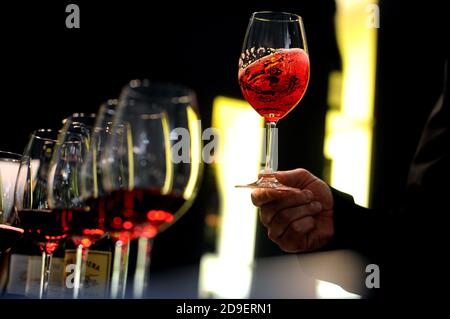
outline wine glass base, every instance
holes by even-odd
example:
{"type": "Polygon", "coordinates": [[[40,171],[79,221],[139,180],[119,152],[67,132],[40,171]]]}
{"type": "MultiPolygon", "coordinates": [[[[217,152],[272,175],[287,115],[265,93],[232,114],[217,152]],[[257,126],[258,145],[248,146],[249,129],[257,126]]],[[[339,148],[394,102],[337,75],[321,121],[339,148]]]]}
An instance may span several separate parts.
{"type": "Polygon", "coordinates": [[[244,185],[237,185],[234,187],[238,188],[265,189],[273,189],[281,191],[298,191],[298,189],[287,186],[279,182],[276,178],[274,174],[263,174],[256,182],[244,185]]]}

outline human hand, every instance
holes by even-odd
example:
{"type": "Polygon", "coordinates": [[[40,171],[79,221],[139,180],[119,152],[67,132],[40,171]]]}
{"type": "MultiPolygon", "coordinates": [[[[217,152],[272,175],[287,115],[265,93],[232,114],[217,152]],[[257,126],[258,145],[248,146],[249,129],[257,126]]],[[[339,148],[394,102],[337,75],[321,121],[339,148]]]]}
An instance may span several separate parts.
{"type": "Polygon", "coordinates": [[[323,181],[304,169],[296,169],[289,171],[280,171],[275,173],[276,178],[284,185],[299,189],[292,191],[282,191],[274,189],[257,189],[253,191],[251,195],[252,201],[255,206],[260,207],[260,219],[262,223],[268,230],[268,237],[273,241],[278,244],[281,249],[287,252],[302,252],[316,250],[324,246],[330,240],[334,233],[333,212],[333,197],[329,186],[323,181]]]}

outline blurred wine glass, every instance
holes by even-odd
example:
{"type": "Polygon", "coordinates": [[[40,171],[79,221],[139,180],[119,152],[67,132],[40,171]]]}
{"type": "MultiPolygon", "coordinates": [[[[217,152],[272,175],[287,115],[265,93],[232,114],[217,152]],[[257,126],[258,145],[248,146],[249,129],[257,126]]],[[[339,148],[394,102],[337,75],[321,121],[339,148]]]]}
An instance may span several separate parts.
{"type": "MultiPolygon", "coordinates": [[[[159,211],[167,218],[173,218],[172,214],[182,203],[180,198],[172,197],[171,190],[173,182],[173,172],[171,168],[171,160],[168,119],[167,114],[159,110],[142,105],[138,105],[121,109],[119,105],[102,159],[104,189],[108,192],[104,206],[108,229],[113,238],[125,245],[128,241],[139,237],[144,234],[153,237],[164,220],[152,220],[153,211],[159,211]]],[[[118,296],[117,288],[112,284],[110,297],[114,298],[118,296]]]]}
{"type": "Polygon", "coordinates": [[[15,241],[19,239],[23,232],[23,229],[13,226],[15,221],[15,216],[13,208],[14,204],[14,191],[16,183],[19,166],[20,165],[21,155],[9,152],[0,151],[0,258],[2,253],[11,247],[15,241]]]}
{"type": "Polygon", "coordinates": [[[95,210],[91,210],[87,205],[82,193],[82,166],[90,145],[91,132],[95,119],[95,115],[86,115],[77,113],[66,119],[59,135],[57,144],[54,151],[50,166],[48,181],[48,185],[49,203],[53,213],[57,215],[60,220],[61,226],[66,236],[70,236],[76,246],[76,258],[73,292],[73,297],[78,299],[85,279],[84,277],[86,269],[87,251],[90,246],[104,235],[104,231],[99,223],[98,215],[95,210]]]}
{"type": "Polygon", "coordinates": [[[6,286],[9,277],[10,249],[21,237],[23,233],[23,229],[14,226],[15,219],[16,215],[13,207],[14,191],[19,164],[21,159],[21,155],[9,152],[0,151],[0,296],[2,295],[6,286]]]}
{"type": "MultiPolygon", "coordinates": [[[[104,151],[107,139],[111,132],[112,119],[116,111],[117,101],[112,99],[107,101],[100,106],[93,129],[89,151],[86,154],[82,168],[82,194],[90,211],[98,215],[98,230],[105,230],[105,218],[104,201],[105,193],[102,182],[103,174],[102,168],[100,160],[104,151]]],[[[123,298],[125,294],[128,265],[129,241],[124,242],[120,240],[120,236],[113,236],[115,246],[115,250],[112,271],[111,288],[114,292],[113,295],[114,299],[119,294],[123,298]]]]}
{"type": "Polygon", "coordinates": [[[47,298],[52,256],[60,243],[66,236],[62,226],[60,216],[51,210],[48,202],[47,181],[49,166],[56,144],[57,132],[49,129],[41,129],[32,133],[21,160],[15,190],[15,208],[17,212],[20,226],[25,230],[25,236],[29,236],[39,247],[42,253],[42,258],[41,279],[39,293],[39,298],[47,298]]]}
{"type": "MultiPolygon", "coordinates": [[[[167,181],[163,189],[154,199],[139,203],[142,206],[136,205],[130,209],[136,210],[147,218],[141,231],[135,235],[139,237],[137,258],[133,289],[133,297],[138,298],[143,298],[146,287],[148,270],[150,262],[151,241],[159,233],[165,230],[183,215],[191,205],[197,191],[202,170],[201,157],[201,131],[196,99],[193,91],[181,85],[134,80],[124,88],[121,95],[115,121],[128,123],[125,118],[131,112],[164,112],[167,116],[167,121],[162,128],[169,133],[169,141],[165,141],[166,163],[165,169],[167,181]]],[[[144,164],[133,174],[139,174],[139,171],[151,172],[153,168],[150,162],[144,164]]],[[[140,139],[138,134],[134,134],[133,144],[146,143],[146,139],[140,139]]],[[[147,188],[144,182],[141,187],[147,188]]],[[[110,148],[110,155],[114,154],[110,148]]]]}

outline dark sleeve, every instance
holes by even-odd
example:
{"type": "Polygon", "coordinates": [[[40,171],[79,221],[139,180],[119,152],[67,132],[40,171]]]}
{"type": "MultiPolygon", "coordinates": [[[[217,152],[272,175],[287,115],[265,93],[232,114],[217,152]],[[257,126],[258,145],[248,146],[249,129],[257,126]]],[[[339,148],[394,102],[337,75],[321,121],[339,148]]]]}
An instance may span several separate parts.
{"type": "Polygon", "coordinates": [[[392,220],[392,213],[388,211],[373,210],[365,208],[356,204],[352,196],[331,187],[334,203],[333,211],[334,217],[334,236],[330,243],[326,248],[329,249],[353,249],[358,251],[369,257],[378,253],[382,249],[383,243],[389,229],[389,221],[392,220]]]}

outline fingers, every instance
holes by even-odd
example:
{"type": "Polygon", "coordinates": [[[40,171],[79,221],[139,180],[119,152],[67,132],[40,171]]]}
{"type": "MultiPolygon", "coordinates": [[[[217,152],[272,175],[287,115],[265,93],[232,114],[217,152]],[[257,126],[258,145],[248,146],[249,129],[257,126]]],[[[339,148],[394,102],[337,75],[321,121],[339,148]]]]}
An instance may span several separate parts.
{"type": "MultiPolygon", "coordinates": [[[[276,240],[284,234],[289,228],[302,227],[304,226],[304,221],[306,218],[306,224],[311,219],[306,217],[312,217],[318,213],[322,210],[322,206],[318,201],[314,201],[309,204],[287,208],[282,210],[275,214],[272,220],[268,226],[268,235],[271,240],[276,240]]],[[[306,227],[300,230],[307,231],[306,227]]]]}
{"type": "Polygon", "coordinates": [[[273,200],[278,194],[275,193],[281,193],[281,191],[272,190],[266,189],[257,189],[251,192],[251,199],[254,206],[260,207],[273,200]]]}
{"type": "Polygon", "coordinates": [[[294,204],[290,204],[288,205],[302,204],[310,202],[313,197],[312,191],[307,190],[303,191],[299,190],[285,191],[281,191],[274,189],[256,189],[251,193],[251,197],[252,201],[255,206],[260,207],[274,201],[285,201],[288,203],[294,202],[294,204]]]}
{"type": "Polygon", "coordinates": [[[309,204],[313,200],[314,196],[312,192],[308,190],[303,191],[298,191],[292,192],[287,196],[280,198],[275,199],[270,202],[265,204],[261,206],[261,221],[263,225],[268,226],[271,222],[275,214],[287,208],[309,204]]]}
{"type": "Polygon", "coordinates": [[[284,251],[292,253],[304,251],[309,250],[310,244],[310,235],[315,228],[315,221],[313,217],[307,215],[307,217],[297,220],[290,224],[289,228],[286,231],[281,238],[279,238],[275,241],[284,251]]]}
{"type": "Polygon", "coordinates": [[[276,178],[284,185],[296,188],[302,189],[306,187],[310,183],[316,179],[316,177],[308,171],[304,169],[299,168],[293,170],[285,171],[281,171],[275,172],[276,178]]]}

